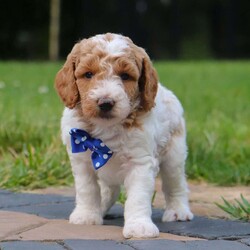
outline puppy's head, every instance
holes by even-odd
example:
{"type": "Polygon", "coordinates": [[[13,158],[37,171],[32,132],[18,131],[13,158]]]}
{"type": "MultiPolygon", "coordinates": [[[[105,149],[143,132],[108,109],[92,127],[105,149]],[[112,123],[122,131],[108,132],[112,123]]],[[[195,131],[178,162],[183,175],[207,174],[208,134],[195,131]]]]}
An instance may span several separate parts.
{"type": "Polygon", "coordinates": [[[134,119],[139,114],[150,111],[153,106],[158,84],[157,75],[146,52],[141,48],[137,46],[128,38],[121,35],[107,33],[109,34],[99,35],[81,41],[74,46],[63,67],[56,75],[55,84],[56,89],[62,100],[68,108],[72,109],[76,107],[81,109],[83,118],[93,124],[100,124],[109,126],[118,123],[125,123],[134,119]]]}

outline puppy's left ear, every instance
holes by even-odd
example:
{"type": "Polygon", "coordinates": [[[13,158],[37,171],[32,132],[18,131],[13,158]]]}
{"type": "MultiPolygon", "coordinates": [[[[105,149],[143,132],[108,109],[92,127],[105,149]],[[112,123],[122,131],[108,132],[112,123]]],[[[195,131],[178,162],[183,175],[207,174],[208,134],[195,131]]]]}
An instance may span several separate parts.
{"type": "Polygon", "coordinates": [[[155,103],[155,97],[157,92],[158,86],[158,79],[156,71],[153,66],[148,56],[145,51],[143,51],[142,66],[141,75],[139,81],[139,90],[141,94],[141,101],[140,105],[142,109],[142,110],[146,112],[151,110],[154,107],[155,103]]]}

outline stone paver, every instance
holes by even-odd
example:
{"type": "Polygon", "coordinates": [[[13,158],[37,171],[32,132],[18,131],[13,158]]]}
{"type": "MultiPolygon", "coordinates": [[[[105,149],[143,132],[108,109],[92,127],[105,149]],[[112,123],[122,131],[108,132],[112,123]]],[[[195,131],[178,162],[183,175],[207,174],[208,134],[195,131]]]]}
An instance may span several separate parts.
{"type": "Polygon", "coordinates": [[[188,222],[177,222],[161,223],[157,223],[158,228],[162,232],[167,232],[173,234],[181,235],[185,236],[196,237],[207,239],[233,239],[246,237],[250,235],[250,223],[218,219],[210,219],[203,217],[196,217],[192,221],[188,222]]]}
{"type": "Polygon", "coordinates": [[[135,249],[138,250],[153,250],[151,249],[164,250],[168,249],[175,250],[249,250],[249,247],[238,242],[227,241],[223,240],[205,241],[194,241],[182,242],[166,240],[152,241],[147,241],[132,241],[128,244],[131,246],[135,249]]]}
{"type": "MultiPolygon", "coordinates": [[[[68,223],[68,217],[74,206],[74,197],[70,195],[72,188],[67,192],[59,191],[65,195],[53,194],[14,193],[0,189],[0,249],[10,250],[15,249],[30,249],[59,250],[63,249],[67,250],[88,249],[127,249],[142,250],[152,249],[159,250],[163,249],[180,250],[184,249],[195,250],[205,249],[222,250],[229,250],[233,249],[241,250],[250,249],[250,223],[245,223],[237,221],[233,221],[195,216],[194,220],[190,222],[178,222],[162,223],[161,218],[163,213],[161,197],[156,198],[155,203],[162,206],[153,208],[152,218],[159,228],[161,232],[159,238],[142,240],[134,239],[127,240],[122,237],[122,227],[124,223],[123,212],[123,207],[117,204],[113,206],[104,221],[104,225],[98,226],[73,225],[68,223]]],[[[203,186],[196,195],[200,202],[206,204],[206,199],[202,195],[203,186]]]]}
{"type": "Polygon", "coordinates": [[[48,220],[44,218],[38,217],[34,215],[12,212],[4,211],[0,211],[0,240],[2,240],[9,236],[18,234],[22,232],[36,228],[48,222],[48,220]]]}
{"type": "MultiPolygon", "coordinates": [[[[0,221],[6,221],[6,223],[1,223],[0,228],[2,234],[0,240],[24,240],[29,241],[31,240],[42,241],[45,239],[51,241],[56,241],[66,239],[80,239],[111,240],[116,240],[123,241],[124,239],[122,235],[122,227],[118,226],[108,226],[102,225],[98,226],[76,225],[71,224],[66,220],[49,220],[37,217],[37,216],[12,212],[0,212],[0,221]]],[[[176,235],[165,233],[161,233],[159,239],[168,239],[181,241],[198,240],[195,238],[189,237],[176,235]]]]}
{"type": "Polygon", "coordinates": [[[1,192],[0,195],[1,195],[0,204],[0,209],[10,209],[13,207],[18,207],[36,205],[40,205],[47,204],[45,205],[52,204],[60,204],[68,202],[74,202],[74,197],[67,197],[59,195],[50,194],[50,195],[37,194],[23,193],[19,193],[1,192]]]}
{"type": "Polygon", "coordinates": [[[240,242],[246,244],[244,245],[250,246],[250,236],[249,238],[245,238],[240,240],[240,242]]]}
{"type": "MultiPolygon", "coordinates": [[[[206,239],[228,238],[235,237],[245,237],[250,235],[250,224],[246,223],[226,220],[216,219],[213,220],[196,216],[193,221],[187,222],[178,222],[162,223],[161,218],[164,210],[154,208],[152,216],[153,220],[159,228],[161,232],[175,234],[184,236],[205,238],[206,239]]],[[[71,197],[61,197],[57,195],[37,195],[38,197],[34,194],[26,194],[18,193],[20,194],[7,195],[10,201],[11,206],[6,203],[4,209],[9,208],[7,210],[23,212],[36,215],[50,219],[67,219],[74,206],[74,199],[71,197]],[[21,206],[18,205],[12,201],[11,197],[18,200],[24,200],[21,206]],[[29,198],[31,199],[31,204],[27,205],[29,198]]],[[[49,223],[37,229],[42,236],[44,232],[48,240],[59,239],[59,235],[66,235],[60,230],[65,229],[66,232],[70,231],[74,231],[75,226],[68,224],[68,222],[59,220],[55,221],[51,220],[49,223]],[[48,229],[52,228],[53,235],[48,229]],[[59,223],[65,223],[64,227],[59,223]]],[[[120,205],[114,205],[110,211],[104,222],[105,225],[109,225],[122,227],[124,223],[123,214],[123,207],[120,205]]],[[[116,228],[113,232],[118,232],[119,237],[114,234],[115,239],[121,239],[121,228],[116,228]]],[[[22,234],[25,239],[30,240],[35,236],[27,236],[31,232],[27,232],[22,234]]],[[[78,235],[75,231],[74,233],[78,238],[82,239],[82,234],[78,235]]],[[[109,239],[106,234],[99,239],[109,239]]],[[[89,239],[94,239],[90,232],[89,239]]],[[[76,238],[69,235],[67,237],[75,239],[76,238]]],[[[37,240],[41,240],[40,236],[37,240]]]]}
{"type": "Polygon", "coordinates": [[[112,250],[134,250],[136,249],[132,247],[121,242],[119,242],[111,240],[106,241],[102,241],[84,240],[86,241],[78,240],[64,240],[65,246],[69,247],[69,249],[80,250],[86,249],[91,250],[105,250],[103,249],[112,250]]]}
{"type": "Polygon", "coordinates": [[[42,242],[26,241],[18,242],[20,241],[16,241],[12,242],[6,242],[0,243],[0,249],[7,250],[66,250],[66,248],[56,242],[42,242]]]}
{"type": "MultiPolygon", "coordinates": [[[[220,187],[209,184],[203,183],[198,183],[190,182],[189,185],[190,192],[189,196],[191,209],[195,215],[210,217],[222,218],[226,218],[230,217],[223,211],[215,205],[215,202],[223,203],[221,197],[226,198],[229,202],[234,201],[234,199],[240,199],[240,194],[243,194],[246,199],[250,200],[250,188],[245,186],[227,187],[220,187]]],[[[35,190],[31,193],[50,194],[55,194],[65,196],[70,196],[74,197],[75,191],[73,187],[66,187],[56,188],[50,187],[46,189],[35,190]]],[[[163,208],[165,203],[163,194],[161,190],[161,182],[160,178],[157,178],[155,188],[157,192],[153,204],[155,208],[163,208]]]]}
{"type": "Polygon", "coordinates": [[[51,194],[47,195],[41,194],[19,193],[2,192],[0,195],[1,199],[0,200],[0,210],[6,210],[26,213],[33,214],[44,217],[49,219],[60,218],[68,218],[70,214],[74,207],[74,201],[75,201],[74,197],[69,197],[58,195],[51,194]]]}
{"type": "MultiPolygon", "coordinates": [[[[239,237],[245,237],[250,235],[250,223],[246,223],[244,222],[227,220],[217,219],[210,219],[203,217],[196,216],[192,221],[186,222],[174,222],[162,223],[161,218],[164,210],[157,209],[153,209],[153,213],[152,216],[153,220],[156,224],[161,232],[174,234],[192,237],[198,237],[207,239],[211,239],[239,237]]],[[[109,220],[105,220],[105,224],[113,225],[122,226],[124,222],[122,217],[123,211],[122,207],[118,205],[113,206],[109,214],[109,220]],[[117,218],[113,219],[111,218],[112,213],[117,215],[117,218]]]]}
{"type": "Polygon", "coordinates": [[[112,240],[70,240],[72,239],[58,242],[46,242],[26,241],[22,241],[0,242],[0,248],[6,250],[31,250],[35,249],[44,250],[81,250],[85,249],[92,250],[150,250],[154,249],[157,250],[164,250],[168,249],[175,250],[235,250],[249,250],[249,247],[239,242],[228,241],[224,240],[204,241],[190,241],[186,242],[169,240],[142,240],[126,241],[120,242],[112,240]]]}
{"type": "Polygon", "coordinates": [[[110,239],[115,240],[124,240],[122,233],[122,228],[115,226],[91,225],[74,225],[69,223],[65,220],[50,220],[49,222],[39,227],[14,235],[10,237],[6,237],[5,240],[35,240],[40,241],[45,239],[51,241],[55,240],[72,239],[93,239],[106,240],[110,239]]]}
{"type": "Polygon", "coordinates": [[[25,213],[33,214],[50,219],[68,219],[70,214],[73,210],[74,206],[74,200],[70,202],[57,203],[51,204],[53,203],[43,204],[34,204],[22,206],[10,207],[8,209],[9,211],[13,211],[25,213]]]}

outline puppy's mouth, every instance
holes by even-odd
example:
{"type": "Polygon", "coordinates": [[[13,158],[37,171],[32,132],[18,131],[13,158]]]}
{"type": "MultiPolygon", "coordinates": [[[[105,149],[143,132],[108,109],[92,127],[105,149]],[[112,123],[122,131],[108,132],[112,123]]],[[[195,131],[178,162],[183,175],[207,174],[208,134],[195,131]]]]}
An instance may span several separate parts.
{"type": "Polygon", "coordinates": [[[105,112],[101,111],[100,110],[99,115],[100,118],[109,120],[115,118],[115,116],[110,112],[105,112]]]}

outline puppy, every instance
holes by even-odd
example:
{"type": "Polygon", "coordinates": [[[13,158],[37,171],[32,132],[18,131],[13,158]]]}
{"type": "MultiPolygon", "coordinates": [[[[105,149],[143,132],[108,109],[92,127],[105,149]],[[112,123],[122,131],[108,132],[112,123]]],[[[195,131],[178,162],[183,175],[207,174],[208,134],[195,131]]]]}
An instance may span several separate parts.
{"type": "Polygon", "coordinates": [[[161,221],[185,221],[193,218],[188,202],[188,191],[184,167],[187,154],[185,124],[183,117],[183,108],[174,94],[162,86],[158,81],[157,74],[148,56],[144,50],[133,43],[129,38],[116,34],[108,33],[81,40],[74,46],[61,70],[56,74],[55,87],[66,107],[61,120],[62,140],[66,146],[71,163],[76,189],[76,206],[69,219],[72,224],[103,224],[103,217],[116,200],[120,191],[120,185],[124,185],[127,197],[125,204],[124,213],[125,222],[123,232],[124,238],[139,237],[155,237],[159,236],[159,230],[151,220],[151,199],[154,191],[155,179],[159,171],[162,178],[162,189],[165,195],[166,208],[161,221]],[[106,149],[101,152],[102,148],[106,149]]]}

